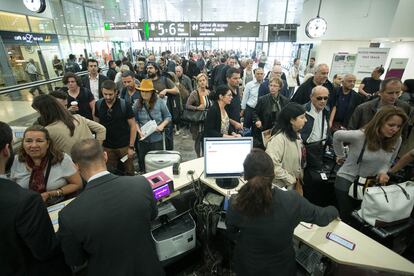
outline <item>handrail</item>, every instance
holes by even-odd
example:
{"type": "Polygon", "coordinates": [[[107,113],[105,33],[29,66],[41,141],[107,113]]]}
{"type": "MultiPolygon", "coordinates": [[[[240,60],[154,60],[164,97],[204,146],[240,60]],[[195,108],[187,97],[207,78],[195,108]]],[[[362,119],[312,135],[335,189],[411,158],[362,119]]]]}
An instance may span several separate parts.
{"type": "MultiPolygon", "coordinates": [[[[4,88],[0,88],[0,95],[6,94],[9,93],[14,92],[17,90],[27,89],[38,86],[43,85],[45,85],[57,82],[62,81],[62,76],[58,77],[56,77],[51,79],[34,81],[29,83],[17,84],[18,85],[8,86],[4,88]]],[[[88,71],[84,71],[76,73],[75,74],[79,76],[87,75],[88,71]]],[[[101,72],[107,71],[109,69],[106,67],[102,68],[101,67],[101,72]]]]}

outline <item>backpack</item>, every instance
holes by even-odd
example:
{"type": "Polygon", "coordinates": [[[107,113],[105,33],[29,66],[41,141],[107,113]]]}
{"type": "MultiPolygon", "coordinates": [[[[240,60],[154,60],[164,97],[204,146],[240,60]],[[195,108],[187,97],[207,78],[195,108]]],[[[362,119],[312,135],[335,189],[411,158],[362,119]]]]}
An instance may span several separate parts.
{"type": "MultiPolygon", "coordinates": [[[[125,100],[120,98],[121,108],[122,113],[125,114],[126,110],[126,102],[125,100]]],[[[102,98],[97,101],[96,102],[96,106],[99,113],[99,111],[103,103],[104,99],[102,98]]]]}
{"type": "MultiPolygon", "coordinates": [[[[177,124],[178,123],[179,123],[181,113],[183,110],[182,100],[180,94],[176,95],[174,95],[168,94],[167,103],[167,107],[171,114],[173,123],[177,124]]],[[[169,75],[167,76],[162,75],[161,77],[160,77],[166,88],[168,87],[167,84],[167,79],[169,75]]]]}

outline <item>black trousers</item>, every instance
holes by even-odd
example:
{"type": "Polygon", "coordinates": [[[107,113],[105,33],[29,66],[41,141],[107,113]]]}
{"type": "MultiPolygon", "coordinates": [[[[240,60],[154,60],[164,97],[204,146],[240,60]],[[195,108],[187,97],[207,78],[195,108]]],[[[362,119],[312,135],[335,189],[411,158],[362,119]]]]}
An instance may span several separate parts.
{"type": "Polygon", "coordinates": [[[161,141],[149,143],[150,142],[139,141],[138,144],[138,161],[140,168],[141,171],[145,171],[145,157],[148,152],[154,150],[162,150],[163,148],[163,142],[161,141]]]}
{"type": "Polygon", "coordinates": [[[352,216],[352,212],[360,207],[361,201],[357,200],[353,198],[348,195],[348,190],[343,187],[351,187],[352,182],[348,180],[341,177],[337,176],[335,182],[335,191],[336,199],[341,219],[346,223],[352,225],[354,220],[352,216]]]}
{"type": "Polygon", "coordinates": [[[243,126],[246,128],[251,128],[253,123],[253,112],[254,108],[251,107],[246,105],[246,109],[244,111],[244,121],[243,126]]]}

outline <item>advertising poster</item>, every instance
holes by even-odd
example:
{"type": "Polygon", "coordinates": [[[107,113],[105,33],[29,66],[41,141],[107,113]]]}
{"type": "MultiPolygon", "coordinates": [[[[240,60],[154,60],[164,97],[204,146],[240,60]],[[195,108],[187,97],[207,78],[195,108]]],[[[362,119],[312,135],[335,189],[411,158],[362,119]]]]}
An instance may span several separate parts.
{"type": "Polygon", "coordinates": [[[366,77],[370,77],[373,69],[379,66],[384,66],[390,49],[388,48],[359,48],[358,50],[356,63],[354,73],[356,76],[357,80],[361,80],[366,77]]]}
{"type": "Polygon", "coordinates": [[[403,75],[408,62],[408,58],[392,58],[390,62],[390,64],[386,73],[385,78],[394,77],[401,79],[403,75]]]}
{"type": "Polygon", "coordinates": [[[334,75],[337,74],[343,75],[348,74],[352,74],[354,71],[356,60],[357,55],[355,54],[343,53],[335,53],[333,56],[332,63],[330,68],[329,79],[332,80],[334,75]]]}

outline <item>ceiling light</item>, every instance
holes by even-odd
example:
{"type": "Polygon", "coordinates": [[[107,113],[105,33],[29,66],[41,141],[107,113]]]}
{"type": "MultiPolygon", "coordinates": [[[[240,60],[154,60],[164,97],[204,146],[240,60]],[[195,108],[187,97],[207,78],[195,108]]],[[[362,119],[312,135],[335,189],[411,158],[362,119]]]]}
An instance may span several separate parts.
{"type": "Polygon", "coordinates": [[[104,6],[102,4],[101,8],[104,9],[104,6]]]}

